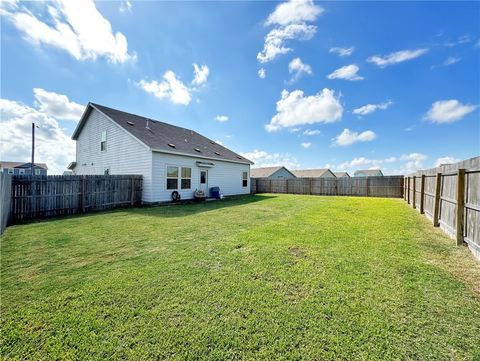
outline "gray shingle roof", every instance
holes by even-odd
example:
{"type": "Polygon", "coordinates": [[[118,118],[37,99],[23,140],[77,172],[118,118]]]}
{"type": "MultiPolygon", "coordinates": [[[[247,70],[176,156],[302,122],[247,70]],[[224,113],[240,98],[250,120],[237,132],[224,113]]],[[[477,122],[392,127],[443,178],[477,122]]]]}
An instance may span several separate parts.
{"type": "Polygon", "coordinates": [[[284,167],[281,166],[275,166],[271,167],[253,168],[250,171],[250,173],[251,177],[256,178],[261,178],[268,177],[280,169],[284,167]]]}
{"type": "MultiPolygon", "coordinates": [[[[153,150],[163,152],[184,154],[202,158],[209,158],[236,162],[238,163],[253,164],[253,162],[192,130],[176,126],[148,118],[93,103],[89,103],[86,111],[82,119],[86,118],[89,106],[93,107],[104,114],[153,150]]],[[[80,123],[72,136],[73,140],[77,138],[82,126],[80,123]]]]}
{"type": "MultiPolygon", "coordinates": [[[[26,163],[24,162],[4,161],[0,161],[0,168],[31,168],[31,162],[26,163]]],[[[48,170],[47,164],[45,163],[36,163],[35,161],[35,166],[38,167],[48,170]]]]}
{"type": "Polygon", "coordinates": [[[357,170],[354,172],[354,176],[383,176],[383,174],[381,170],[379,169],[370,169],[366,170],[357,170]]]}
{"type": "MultiPolygon", "coordinates": [[[[307,169],[305,170],[293,170],[292,172],[296,177],[301,178],[314,178],[321,177],[332,172],[328,169],[307,169]]],[[[331,176],[334,176],[333,172],[331,176]]]]}

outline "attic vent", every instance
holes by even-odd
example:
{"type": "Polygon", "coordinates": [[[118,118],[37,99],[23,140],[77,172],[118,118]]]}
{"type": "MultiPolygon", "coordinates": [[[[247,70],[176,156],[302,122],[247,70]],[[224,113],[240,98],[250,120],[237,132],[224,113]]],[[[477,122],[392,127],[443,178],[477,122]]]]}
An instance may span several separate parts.
{"type": "Polygon", "coordinates": [[[169,143],[168,146],[172,148],[176,148],[175,144],[169,143]]]}
{"type": "Polygon", "coordinates": [[[214,141],[210,141],[211,144],[215,144],[215,142],[214,141]]]}
{"type": "Polygon", "coordinates": [[[132,126],[134,126],[134,123],[130,121],[127,121],[127,125],[128,124],[132,126]]]}
{"type": "Polygon", "coordinates": [[[220,153],[215,151],[215,154],[219,156],[222,155],[220,153]]]}
{"type": "Polygon", "coordinates": [[[198,148],[194,148],[195,151],[201,153],[201,150],[198,148]]]}
{"type": "Polygon", "coordinates": [[[242,159],[242,157],[238,156],[237,157],[238,159],[242,159]]]}

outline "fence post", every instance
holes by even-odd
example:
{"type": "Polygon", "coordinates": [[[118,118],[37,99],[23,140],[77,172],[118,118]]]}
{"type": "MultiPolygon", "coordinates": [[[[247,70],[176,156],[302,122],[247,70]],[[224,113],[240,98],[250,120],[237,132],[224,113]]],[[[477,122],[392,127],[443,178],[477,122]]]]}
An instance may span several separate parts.
{"type": "Polygon", "coordinates": [[[312,180],[313,182],[312,178],[309,178],[309,194],[312,195],[312,180]]]}
{"type": "Polygon", "coordinates": [[[134,177],[131,177],[131,205],[133,208],[135,196],[135,185],[134,181],[135,183],[134,177]]]}
{"type": "Polygon", "coordinates": [[[416,176],[413,176],[412,199],[412,206],[415,210],[416,208],[416,176]]]}
{"type": "Polygon", "coordinates": [[[423,173],[421,176],[421,180],[420,197],[420,214],[424,214],[424,196],[425,180],[425,176],[423,173]]]}
{"type": "Polygon", "coordinates": [[[86,195],[87,191],[86,186],[86,177],[84,174],[82,177],[82,195],[81,193],[82,199],[82,213],[85,213],[86,211],[86,195]]]}
{"type": "Polygon", "coordinates": [[[270,178],[269,183],[269,192],[267,193],[272,193],[272,182],[270,178]]]}
{"type": "Polygon", "coordinates": [[[406,202],[407,198],[407,197],[406,186],[407,188],[406,181],[406,177],[404,177],[403,180],[403,198],[406,202]]]}
{"type": "Polygon", "coordinates": [[[464,224],[465,190],[465,169],[461,168],[462,169],[458,169],[457,181],[456,204],[457,205],[456,210],[456,232],[457,246],[463,245],[464,241],[464,224]]]}
{"type": "Polygon", "coordinates": [[[439,209],[440,205],[441,189],[441,177],[442,177],[441,173],[437,173],[436,177],[435,190],[434,208],[433,219],[433,223],[434,227],[438,227],[439,225],[439,209]]]}
{"type": "Polygon", "coordinates": [[[288,180],[289,179],[285,179],[286,187],[286,194],[288,194],[289,193],[288,180]]]}
{"type": "Polygon", "coordinates": [[[407,203],[410,204],[410,177],[407,177],[407,203]]]}

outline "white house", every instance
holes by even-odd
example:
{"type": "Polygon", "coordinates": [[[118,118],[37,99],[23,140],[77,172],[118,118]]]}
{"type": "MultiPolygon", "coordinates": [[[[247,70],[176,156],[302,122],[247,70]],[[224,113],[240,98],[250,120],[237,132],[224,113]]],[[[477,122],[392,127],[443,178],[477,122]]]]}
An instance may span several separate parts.
{"type": "Polygon", "coordinates": [[[251,178],[258,178],[279,179],[292,179],[297,177],[284,166],[275,166],[271,167],[251,168],[251,178]]]}
{"type": "Polygon", "coordinates": [[[76,142],[76,161],[71,163],[68,168],[78,175],[103,174],[137,174],[143,176],[143,202],[148,203],[165,202],[170,201],[172,192],[177,190],[183,199],[192,199],[196,189],[203,189],[208,196],[211,187],[219,187],[221,193],[227,195],[250,194],[250,169],[251,161],[207,138],[194,131],[92,103],[89,103],[72,137],[76,142]]]}

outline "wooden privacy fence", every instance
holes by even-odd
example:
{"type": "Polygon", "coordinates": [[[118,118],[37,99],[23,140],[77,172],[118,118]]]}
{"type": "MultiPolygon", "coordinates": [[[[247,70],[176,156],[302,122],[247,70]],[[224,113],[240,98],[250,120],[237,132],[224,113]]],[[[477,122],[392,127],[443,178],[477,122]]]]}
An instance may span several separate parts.
{"type": "Polygon", "coordinates": [[[0,234],[3,234],[4,229],[5,229],[9,222],[11,202],[11,189],[12,175],[7,174],[0,171],[0,234]]]}
{"type": "Polygon", "coordinates": [[[123,207],[132,207],[141,203],[142,197],[142,176],[136,175],[94,175],[78,176],[13,176],[11,187],[11,206],[10,221],[13,223],[28,220],[81,213],[123,207]]]}
{"type": "Polygon", "coordinates": [[[456,240],[457,245],[467,244],[476,257],[480,259],[480,156],[462,162],[417,172],[406,177],[404,182],[405,188],[404,199],[422,214],[431,220],[435,227],[439,227],[452,238],[456,240]]]}
{"type": "Polygon", "coordinates": [[[299,194],[322,195],[356,196],[379,197],[390,197],[403,198],[403,176],[384,176],[380,177],[320,178],[273,179],[263,178],[251,178],[251,193],[278,193],[299,194]]]}

